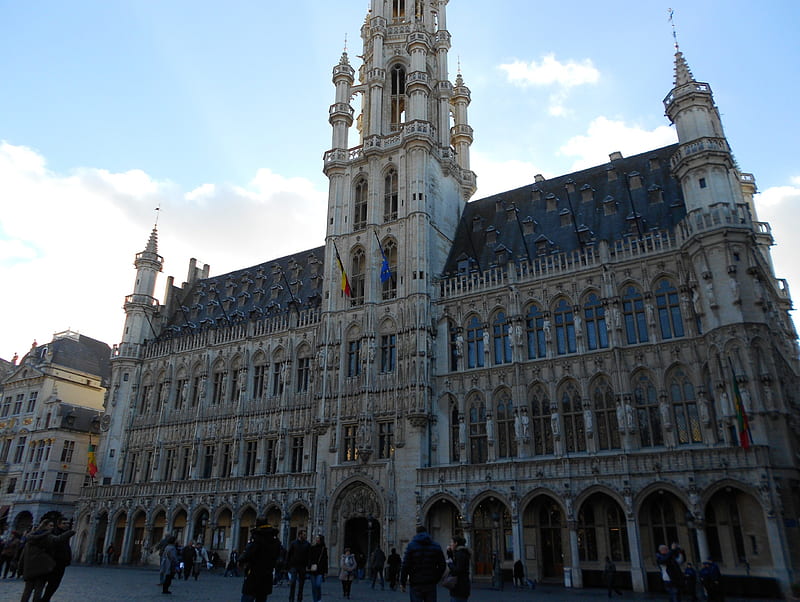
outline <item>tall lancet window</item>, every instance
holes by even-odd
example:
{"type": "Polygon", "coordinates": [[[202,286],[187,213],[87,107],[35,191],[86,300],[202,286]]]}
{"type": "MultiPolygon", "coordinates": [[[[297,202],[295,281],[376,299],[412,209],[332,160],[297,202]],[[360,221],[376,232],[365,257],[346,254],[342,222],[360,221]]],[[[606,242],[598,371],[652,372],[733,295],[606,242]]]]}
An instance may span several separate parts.
{"type": "Polygon", "coordinates": [[[397,244],[393,239],[389,239],[382,244],[384,253],[388,262],[391,274],[384,280],[381,276],[382,299],[386,300],[395,298],[397,295],[397,255],[398,253],[397,244]]]}
{"type": "Polygon", "coordinates": [[[392,67],[390,74],[391,78],[390,115],[390,131],[398,131],[405,120],[406,100],[405,94],[406,90],[406,73],[404,67],[398,64],[392,67]]]}
{"type": "Polygon", "coordinates": [[[392,6],[393,10],[392,15],[394,20],[402,19],[405,17],[406,5],[406,0],[392,0],[392,6]]]}
{"type": "Polygon", "coordinates": [[[397,219],[398,211],[398,175],[396,169],[390,169],[385,176],[384,197],[384,221],[387,222],[397,219]]]}
{"type": "Polygon", "coordinates": [[[351,305],[362,305],[364,302],[365,286],[366,260],[364,250],[358,247],[352,254],[351,263],[350,279],[351,291],[351,305]]]}
{"type": "Polygon", "coordinates": [[[357,181],[354,188],[354,205],[353,226],[354,230],[360,230],[366,228],[367,216],[368,190],[368,182],[363,178],[357,181]]]}

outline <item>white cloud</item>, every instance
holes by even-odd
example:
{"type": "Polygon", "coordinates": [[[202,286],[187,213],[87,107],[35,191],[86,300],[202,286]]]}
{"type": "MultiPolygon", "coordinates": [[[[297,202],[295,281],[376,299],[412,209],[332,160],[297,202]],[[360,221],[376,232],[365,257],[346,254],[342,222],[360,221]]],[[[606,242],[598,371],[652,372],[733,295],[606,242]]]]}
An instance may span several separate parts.
{"type": "Polygon", "coordinates": [[[600,74],[589,58],[579,62],[572,60],[562,63],[552,53],[544,56],[540,63],[534,60],[528,63],[517,59],[511,63],[502,64],[498,67],[507,73],[508,82],[522,87],[533,86],[549,86],[556,85],[566,88],[587,84],[593,84],[599,81],[600,74]]]}
{"type": "Polygon", "coordinates": [[[555,91],[550,94],[548,101],[548,111],[550,115],[558,117],[567,115],[569,111],[565,105],[570,89],[579,86],[589,84],[596,84],[600,78],[600,73],[589,58],[579,62],[572,60],[562,63],[552,53],[544,56],[540,62],[535,61],[527,62],[516,59],[510,63],[502,64],[498,67],[506,73],[508,83],[521,87],[556,87],[555,91]]]}
{"type": "Polygon", "coordinates": [[[518,160],[497,161],[482,153],[473,149],[470,155],[472,169],[477,175],[478,190],[472,199],[482,198],[524,186],[534,181],[534,175],[541,172],[532,163],[518,160]]]}
{"type": "MultiPolygon", "coordinates": [[[[158,181],[139,169],[116,174],[102,169],[82,168],[65,175],[48,170],[45,159],[33,150],[0,142],[0,198],[13,200],[4,204],[0,234],[0,281],[6,294],[0,296],[0,315],[5,316],[0,343],[0,357],[10,359],[14,352],[25,353],[34,337],[40,342],[68,327],[111,344],[118,341],[123,325],[122,301],[134,285],[133,257],[146,245],[156,215],[154,208],[159,205],[159,253],[165,258],[164,275],[174,275],[178,284],[182,283],[191,256],[211,264],[212,276],[324,244],[326,192],[315,190],[308,180],[283,177],[263,168],[244,186],[206,183],[186,193],[170,182],[158,181]]],[[[158,284],[154,295],[160,298],[164,291],[164,281],[158,284]]]]}
{"type": "Polygon", "coordinates": [[[777,186],[766,189],[755,197],[756,211],[759,220],[770,224],[773,236],[777,244],[770,248],[777,278],[785,278],[789,282],[790,290],[796,304],[800,294],[800,263],[796,260],[800,255],[800,237],[796,236],[800,228],[800,177],[792,177],[792,185],[777,186]]]}
{"type": "Polygon", "coordinates": [[[576,136],[567,141],[559,150],[559,154],[570,157],[577,157],[572,166],[572,170],[579,170],[608,162],[610,153],[619,151],[625,156],[629,156],[671,144],[677,141],[674,129],[667,126],[660,126],[652,130],[647,130],[637,126],[631,126],[622,121],[617,121],[601,116],[596,118],[591,122],[585,135],[576,136]]]}

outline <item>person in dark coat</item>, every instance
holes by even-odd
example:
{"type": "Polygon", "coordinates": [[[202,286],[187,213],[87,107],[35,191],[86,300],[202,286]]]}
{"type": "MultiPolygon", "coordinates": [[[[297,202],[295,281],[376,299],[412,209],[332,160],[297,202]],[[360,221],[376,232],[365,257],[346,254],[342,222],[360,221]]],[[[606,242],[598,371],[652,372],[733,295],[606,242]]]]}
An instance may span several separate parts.
{"type": "Polygon", "coordinates": [[[387,560],[386,577],[391,589],[394,591],[397,587],[402,560],[399,554],[397,554],[396,548],[392,548],[389,556],[387,560]]]}
{"type": "Polygon", "coordinates": [[[173,535],[170,535],[165,538],[165,545],[161,554],[160,569],[160,575],[163,594],[171,594],[169,588],[172,582],[174,573],[176,568],[180,562],[175,543],[177,538],[173,535]]]}
{"type": "Polygon", "coordinates": [[[307,568],[309,565],[309,553],[311,545],[306,538],[306,532],[300,529],[296,540],[289,545],[286,561],[290,577],[290,583],[289,602],[294,602],[295,598],[295,591],[297,587],[297,598],[298,602],[302,602],[304,586],[307,568]]]}
{"type": "Polygon", "coordinates": [[[47,578],[47,585],[42,598],[42,602],[49,602],[61,583],[66,567],[70,565],[72,557],[69,539],[72,535],[67,536],[66,539],[57,537],[68,532],[74,533],[70,528],[70,521],[59,514],[55,519],[55,526],[51,533],[57,539],[54,539],[51,552],[56,566],[47,578]]]}
{"type": "Polygon", "coordinates": [[[192,573],[195,556],[194,541],[191,541],[182,548],[181,559],[184,564],[183,572],[184,580],[188,580],[192,573]]]}
{"type": "Polygon", "coordinates": [[[680,562],[684,556],[682,551],[675,542],[669,548],[666,544],[661,544],[656,555],[656,560],[662,574],[662,578],[665,589],[668,593],[670,602],[680,602],[680,595],[683,585],[683,572],[680,566],[680,562]]]}
{"type": "Polygon", "coordinates": [[[525,584],[524,579],[524,567],[522,562],[519,558],[513,565],[513,576],[514,584],[515,588],[523,589],[525,584]]]}
{"type": "Polygon", "coordinates": [[[239,556],[238,551],[232,550],[230,553],[228,562],[223,576],[227,577],[229,573],[235,577],[239,577],[238,566],[238,560],[239,556]]]}
{"type": "Polygon", "coordinates": [[[281,545],[277,538],[277,530],[271,527],[265,519],[257,519],[255,528],[251,532],[251,537],[244,551],[240,556],[239,563],[244,569],[245,577],[242,589],[241,602],[266,602],[267,598],[273,591],[273,574],[281,549],[281,545]]]}
{"type": "Polygon", "coordinates": [[[450,591],[450,602],[466,602],[471,594],[470,567],[471,557],[471,553],[466,546],[466,541],[464,537],[457,535],[452,538],[449,549],[452,553],[452,560],[449,564],[450,570],[450,575],[456,577],[456,585],[450,591]]]}
{"type": "Polygon", "coordinates": [[[612,591],[616,592],[621,597],[622,593],[615,585],[616,566],[611,560],[609,556],[605,556],[605,564],[603,572],[603,577],[607,590],[608,599],[612,597],[612,591]]]}
{"type": "Polygon", "coordinates": [[[384,569],[384,565],[386,561],[386,557],[384,552],[379,546],[373,551],[370,562],[372,583],[371,585],[372,589],[375,589],[376,580],[379,576],[381,584],[381,590],[385,590],[384,569]]]}
{"type": "Polygon", "coordinates": [[[20,602],[28,602],[32,593],[34,602],[40,602],[43,591],[46,585],[48,576],[55,568],[56,562],[52,555],[51,550],[74,535],[74,531],[69,530],[56,536],[52,534],[55,525],[51,518],[41,522],[37,529],[27,534],[25,543],[22,553],[22,574],[25,582],[25,586],[20,602]]]}
{"type": "Polygon", "coordinates": [[[17,558],[21,544],[20,534],[14,530],[11,534],[10,538],[6,541],[2,551],[3,569],[3,573],[2,577],[5,578],[10,574],[11,578],[15,577],[17,569],[17,558]]]}
{"type": "Polygon", "coordinates": [[[721,572],[718,565],[710,558],[702,562],[702,567],[699,573],[699,577],[705,591],[708,602],[723,602],[724,598],[724,591],[721,572]]]}
{"type": "Polygon", "coordinates": [[[324,536],[318,535],[315,539],[314,544],[310,546],[308,573],[310,577],[312,592],[312,602],[320,602],[322,593],[322,584],[329,568],[329,562],[327,549],[325,543],[324,536]]]}
{"type": "Polygon", "coordinates": [[[400,576],[401,589],[405,592],[407,581],[411,587],[410,597],[412,601],[427,602],[436,602],[436,588],[446,568],[445,556],[440,545],[433,541],[424,526],[418,526],[416,535],[407,546],[402,562],[400,576]]]}

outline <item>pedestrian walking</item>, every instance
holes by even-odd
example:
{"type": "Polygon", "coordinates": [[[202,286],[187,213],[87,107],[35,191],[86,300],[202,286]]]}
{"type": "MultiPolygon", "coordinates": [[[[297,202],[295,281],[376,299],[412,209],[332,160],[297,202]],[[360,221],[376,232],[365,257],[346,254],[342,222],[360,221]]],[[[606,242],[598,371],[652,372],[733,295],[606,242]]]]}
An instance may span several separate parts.
{"type": "Polygon", "coordinates": [[[33,602],[40,602],[49,575],[55,568],[56,562],[51,553],[53,547],[70,538],[75,532],[70,530],[56,536],[51,533],[55,526],[52,519],[44,519],[34,531],[29,532],[26,536],[21,558],[22,568],[22,575],[25,582],[25,586],[20,602],[27,602],[33,593],[33,602]]]}
{"type": "Polygon", "coordinates": [[[706,593],[706,598],[708,602],[724,602],[724,590],[722,580],[721,572],[718,565],[710,558],[703,561],[702,567],[699,573],[700,580],[706,593]]]}
{"type": "Polygon", "coordinates": [[[113,543],[111,543],[106,550],[106,564],[113,564],[115,560],[115,549],[113,543]]]}
{"type": "Polygon", "coordinates": [[[370,562],[372,583],[370,588],[375,589],[376,580],[379,576],[381,585],[381,590],[385,590],[384,567],[386,560],[386,556],[382,549],[379,546],[373,551],[370,562]]]}
{"type": "Polygon", "coordinates": [[[201,570],[210,568],[209,558],[206,550],[201,542],[195,542],[194,547],[194,554],[192,568],[192,574],[195,580],[198,580],[201,570]]]}
{"type": "Polygon", "coordinates": [[[193,570],[195,555],[194,541],[189,541],[183,548],[181,555],[181,558],[183,562],[183,574],[184,580],[188,580],[193,570]]]}
{"type": "Polygon", "coordinates": [[[691,562],[687,562],[684,571],[684,592],[689,602],[698,602],[697,591],[697,585],[698,577],[697,572],[691,562]]]}
{"type": "Polygon", "coordinates": [[[397,583],[399,579],[400,569],[402,560],[399,554],[397,553],[396,548],[392,548],[389,556],[387,560],[386,571],[386,577],[391,590],[395,591],[397,587],[397,583]]]}
{"type": "Polygon", "coordinates": [[[523,589],[525,584],[524,579],[524,567],[522,562],[519,558],[513,565],[513,574],[514,584],[515,588],[523,589]]]}
{"type": "Polygon", "coordinates": [[[323,535],[317,535],[314,544],[311,545],[309,552],[309,558],[308,573],[310,577],[312,592],[312,602],[320,602],[322,594],[322,584],[328,572],[329,564],[328,554],[323,535]]]}
{"type": "Polygon", "coordinates": [[[448,547],[452,554],[452,560],[449,564],[450,575],[456,577],[456,581],[455,586],[450,589],[450,602],[467,602],[471,592],[470,568],[471,560],[471,552],[466,546],[466,541],[463,536],[457,535],[452,538],[448,547]]]}
{"type": "Polygon", "coordinates": [[[18,531],[12,530],[10,537],[5,543],[1,554],[2,560],[2,566],[3,578],[5,578],[10,574],[11,578],[15,577],[17,570],[17,559],[21,545],[21,539],[18,531]]]}
{"type": "Polygon", "coordinates": [[[235,577],[239,577],[238,566],[238,551],[232,550],[230,554],[223,577],[227,577],[229,573],[235,577]]]}
{"type": "Polygon", "coordinates": [[[309,564],[309,553],[311,545],[306,538],[306,531],[300,530],[297,535],[297,539],[290,544],[287,552],[287,556],[286,560],[289,573],[290,589],[289,594],[289,602],[294,602],[296,592],[298,602],[302,602],[304,586],[307,568],[309,564]]]}
{"type": "Polygon", "coordinates": [[[603,576],[604,582],[607,588],[607,595],[609,599],[612,598],[612,591],[621,596],[622,592],[616,588],[615,582],[616,580],[616,567],[610,557],[606,555],[605,560],[605,564],[603,572],[603,576]]]}
{"type": "Polygon", "coordinates": [[[339,578],[342,584],[342,591],[344,599],[350,599],[352,584],[355,578],[357,569],[357,564],[355,556],[352,554],[350,548],[346,547],[340,559],[340,569],[339,578]]]}
{"type": "Polygon", "coordinates": [[[673,543],[669,548],[666,544],[660,544],[656,557],[657,563],[660,569],[663,583],[666,591],[669,597],[669,602],[681,602],[681,591],[683,584],[683,573],[680,566],[680,562],[683,557],[683,553],[677,543],[673,543]]]}
{"type": "Polygon", "coordinates": [[[240,565],[244,568],[245,579],[242,588],[241,602],[266,602],[267,598],[273,591],[273,574],[281,549],[281,545],[277,538],[277,531],[269,525],[266,519],[257,519],[255,528],[251,532],[251,538],[239,560],[240,565]]]}
{"type": "Polygon", "coordinates": [[[410,602],[437,602],[436,589],[446,567],[444,554],[438,543],[432,540],[425,527],[421,525],[417,527],[417,532],[406,548],[401,566],[400,581],[402,591],[406,592],[406,584],[409,583],[409,590],[410,602]]]}
{"type": "Polygon", "coordinates": [[[175,543],[177,538],[173,535],[168,535],[165,540],[165,545],[161,554],[160,569],[160,580],[162,587],[162,594],[169,594],[173,593],[169,589],[179,563],[180,562],[175,543]]]}
{"type": "Polygon", "coordinates": [[[55,567],[47,577],[47,584],[42,597],[42,602],[49,602],[61,583],[67,566],[71,565],[72,554],[69,540],[75,532],[70,529],[70,521],[58,512],[53,518],[55,526],[50,534],[55,538],[52,540],[51,551],[52,556],[55,561],[55,567]]]}

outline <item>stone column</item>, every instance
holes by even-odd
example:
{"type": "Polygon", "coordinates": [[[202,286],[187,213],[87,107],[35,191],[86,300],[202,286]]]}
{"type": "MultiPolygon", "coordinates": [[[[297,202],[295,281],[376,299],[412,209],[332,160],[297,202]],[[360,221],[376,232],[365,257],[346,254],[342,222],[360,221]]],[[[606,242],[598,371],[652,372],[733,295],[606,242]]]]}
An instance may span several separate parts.
{"type": "Polygon", "coordinates": [[[126,525],[122,544],[120,552],[120,564],[126,564],[130,562],[132,541],[133,531],[134,527],[129,513],[126,513],[126,525]]]}
{"type": "Polygon", "coordinates": [[[231,529],[231,536],[230,551],[239,550],[239,540],[241,525],[241,519],[239,516],[235,516],[232,518],[231,529]]]}
{"type": "Polygon", "coordinates": [[[646,574],[641,547],[641,541],[638,524],[633,515],[626,513],[627,533],[631,557],[630,564],[631,568],[630,572],[633,590],[636,592],[645,592],[647,583],[646,574]]]}
{"type": "Polygon", "coordinates": [[[568,523],[568,533],[569,537],[571,574],[572,582],[571,588],[583,588],[582,577],[582,572],[580,564],[579,549],[577,526],[577,521],[571,519],[568,523]]]}

